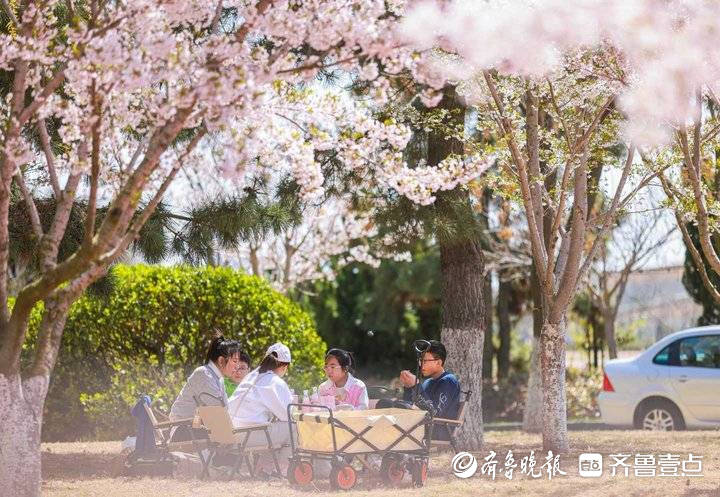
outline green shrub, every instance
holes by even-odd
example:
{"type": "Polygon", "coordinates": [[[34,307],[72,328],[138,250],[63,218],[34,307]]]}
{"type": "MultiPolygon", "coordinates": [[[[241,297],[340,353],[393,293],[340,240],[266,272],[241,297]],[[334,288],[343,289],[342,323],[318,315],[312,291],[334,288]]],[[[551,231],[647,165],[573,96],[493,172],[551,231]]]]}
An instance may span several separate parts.
{"type": "Polygon", "coordinates": [[[133,425],[129,410],[139,394],[144,392],[159,400],[161,407],[168,408],[188,374],[203,362],[212,330],[218,329],[227,337],[239,340],[256,365],[270,344],[280,340],[292,350],[293,360],[287,379],[290,385],[298,389],[315,384],[321,379],[325,344],[318,335],[311,317],[287,298],[274,290],[262,279],[242,274],[228,268],[169,267],[138,265],[119,265],[112,270],[112,289],[104,296],[85,295],[73,304],[66,324],[61,355],[49,391],[43,431],[46,440],[98,437],[107,438],[125,437],[133,425]],[[68,430],[73,425],[86,428],[68,430]]]}
{"type": "Polygon", "coordinates": [[[130,406],[134,405],[139,395],[146,392],[153,398],[153,405],[162,411],[168,413],[173,402],[186,380],[186,376],[182,369],[172,368],[129,361],[122,361],[115,365],[113,373],[110,377],[110,385],[106,390],[90,394],[85,392],[80,394],[79,399],[84,409],[85,415],[93,426],[94,438],[106,440],[116,439],[124,434],[134,433],[135,419],[127,415],[130,406]],[[117,413],[123,413],[120,417],[117,413]]]}

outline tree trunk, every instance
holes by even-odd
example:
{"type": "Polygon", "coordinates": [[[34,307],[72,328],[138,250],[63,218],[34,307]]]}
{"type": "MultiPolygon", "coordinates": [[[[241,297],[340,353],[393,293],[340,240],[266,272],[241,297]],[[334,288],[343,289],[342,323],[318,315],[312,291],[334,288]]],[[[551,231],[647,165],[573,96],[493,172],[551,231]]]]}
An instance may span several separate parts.
{"type": "Polygon", "coordinates": [[[543,392],[542,387],[540,351],[540,342],[538,338],[533,337],[532,342],[532,349],[529,367],[529,372],[526,397],[525,409],[523,413],[523,423],[522,427],[523,431],[534,433],[540,433],[542,429],[543,392]]]}
{"type": "Polygon", "coordinates": [[[589,369],[597,370],[598,366],[598,328],[599,328],[595,312],[593,307],[591,307],[591,314],[589,320],[589,326],[591,333],[591,340],[589,345],[592,352],[592,362],[589,369]]]}
{"type": "Polygon", "coordinates": [[[451,244],[440,244],[441,262],[441,298],[442,320],[441,339],[448,352],[447,367],[457,374],[463,390],[470,390],[472,394],[466,407],[467,414],[464,425],[458,433],[458,441],[464,450],[480,450],[483,443],[482,405],[482,365],[484,338],[484,327],[486,323],[483,289],[483,258],[480,243],[475,241],[467,241],[451,244]]]}
{"type": "Polygon", "coordinates": [[[591,327],[587,326],[585,330],[585,345],[584,347],[587,353],[587,368],[588,370],[592,369],[591,345],[591,327]]]}
{"type": "Polygon", "coordinates": [[[79,279],[53,294],[44,301],[44,310],[37,337],[34,361],[27,378],[22,379],[18,373],[0,374],[0,411],[3,417],[0,427],[0,490],[7,491],[1,495],[11,495],[15,497],[34,497],[40,495],[41,475],[41,433],[44,404],[49,384],[50,375],[55,365],[62,335],[68,314],[70,303],[76,299],[92,279],[83,280],[79,279]]]}
{"type": "Polygon", "coordinates": [[[493,325],[492,286],[491,275],[489,274],[484,278],[483,285],[483,293],[485,304],[485,319],[483,349],[482,374],[483,379],[488,380],[492,380],[493,376],[493,358],[494,354],[493,333],[493,325]]]}
{"type": "MultiPolygon", "coordinates": [[[[484,292],[484,263],[482,251],[481,234],[477,233],[448,238],[439,237],[441,270],[441,310],[442,314],[441,339],[447,350],[448,358],[446,366],[456,373],[464,391],[470,390],[472,394],[466,407],[466,415],[463,427],[457,433],[458,441],[465,450],[479,450],[483,443],[482,411],[481,406],[484,335],[486,323],[484,292]]],[[[464,154],[464,144],[443,134],[431,132],[428,136],[427,161],[428,165],[437,165],[452,153],[464,154]]],[[[462,126],[464,122],[464,107],[457,97],[454,87],[446,87],[438,108],[450,110],[449,118],[454,124],[462,126]]],[[[438,202],[449,200],[456,205],[465,204],[467,209],[472,209],[469,194],[463,190],[456,190],[438,198],[438,202]]]]}
{"type": "Polygon", "coordinates": [[[567,431],[567,417],[565,383],[566,371],[565,320],[559,323],[545,323],[542,330],[541,343],[542,384],[544,397],[543,402],[543,450],[551,450],[555,453],[565,453],[569,451],[569,443],[567,431]]]}
{"type": "Polygon", "coordinates": [[[49,376],[35,376],[22,380],[19,374],[0,375],[0,412],[3,418],[0,424],[0,489],[3,495],[18,497],[35,497],[40,495],[41,471],[41,460],[40,445],[43,408],[49,382],[49,376]]]}
{"type": "Polygon", "coordinates": [[[498,380],[508,376],[510,368],[510,351],[511,329],[509,306],[510,293],[512,292],[512,286],[510,282],[504,281],[501,276],[499,283],[497,302],[498,331],[500,344],[497,353],[498,380]]]}
{"type": "Polygon", "coordinates": [[[529,374],[525,409],[523,415],[523,430],[529,432],[538,433],[542,431],[542,420],[543,398],[542,383],[540,367],[540,338],[543,324],[542,299],[538,280],[534,268],[531,271],[531,289],[533,304],[533,334],[531,358],[529,368],[529,374]]]}
{"type": "Polygon", "coordinates": [[[614,317],[611,312],[605,312],[603,316],[604,326],[604,335],[606,344],[608,349],[609,359],[617,359],[617,343],[615,333],[615,321],[614,317]]]}

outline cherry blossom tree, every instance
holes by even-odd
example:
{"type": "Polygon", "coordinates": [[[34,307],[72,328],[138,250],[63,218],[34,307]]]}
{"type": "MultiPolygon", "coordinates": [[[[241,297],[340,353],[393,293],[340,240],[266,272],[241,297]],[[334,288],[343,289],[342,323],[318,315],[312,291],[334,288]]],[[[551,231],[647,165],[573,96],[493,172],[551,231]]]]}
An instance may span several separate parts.
{"type": "MultiPolygon", "coordinates": [[[[328,67],[355,68],[371,80],[380,66],[388,70],[414,69],[421,59],[395,46],[391,28],[397,14],[382,1],[355,2],[339,0],[224,2],[138,0],[130,2],[30,1],[1,3],[0,71],[9,85],[0,103],[0,381],[0,410],[5,416],[0,429],[0,488],[16,496],[40,494],[40,433],[44,401],[70,303],[131,245],[181,169],[194,169],[202,179],[220,176],[239,179],[264,169],[286,171],[296,179],[302,198],[313,199],[322,193],[322,171],[315,152],[330,147],[343,151],[349,167],[364,168],[366,151],[381,151],[372,158],[379,176],[405,192],[425,198],[443,183],[422,170],[409,172],[402,162],[403,131],[391,123],[373,123],[364,112],[341,115],[359,134],[343,135],[324,122],[342,114],[308,115],[314,121],[305,134],[278,128],[268,115],[283,115],[306,98],[293,93],[328,67]],[[11,198],[22,198],[30,216],[38,262],[36,275],[10,299],[8,214],[11,198]],[[59,258],[58,247],[65,234],[72,206],[80,200],[86,205],[82,243],[72,254],[59,258]],[[41,222],[35,201],[43,196],[54,198],[55,211],[49,224],[41,222]],[[35,305],[43,305],[38,337],[28,338],[28,322],[35,305]],[[30,365],[20,367],[23,346],[31,346],[30,365]]],[[[369,84],[380,102],[385,94],[385,84],[378,78],[369,84]]]]}
{"type": "Polygon", "coordinates": [[[690,124],[675,127],[673,145],[665,149],[648,151],[642,158],[649,164],[665,166],[666,172],[660,176],[662,187],[668,199],[694,267],[708,295],[716,305],[720,305],[720,289],[714,282],[713,273],[720,276],[720,254],[717,249],[720,239],[718,220],[718,188],[720,184],[720,173],[717,167],[717,162],[720,152],[720,141],[717,134],[720,130],[717,113],[719,103],[713,91],[708,88],[695,96],[697,112],[690,124]],[[691,224],[697,233],[696,242],[690,228],[691,224]]]}
{"type": "Polygon", "coordinates": [[[383,253],[379,254],[371,248],[370,241],[377,233],[370,215],[358,212],[341,199],[332,199],[319,206],[307,205],[302,210],[302,221],[296,225],[257,241],[251,240],[240,244],[235,250],[224,251],[224,261],[233,265],[239,265],[248,272],[265,278],[278,290],[286,292],[308,282],[323,279],[333,279],[337,271],[351,262],[361,262],[377,268],[382,258],[387,256],[395,259],[406,258],[406,254],[383,253]]]}
{"type": "MultiPolygon", "coordinates": [[[[712,245],[717,236],[713,212],[712,175],[703,170],[704,161],[715,154],[712,143],[716,137],[717,84],[720,79],[720,60],[717,48],[719,35],[714,21],[720,12],[720,5],[714,2],[690,2],[679,0],[640,0],[635,2],[588,0],[578,3],[559,0],[545,0],[538,2],[421,2],[408,16],[405,31],[425,47],[435,43],[463,56],[474,67],[494,67],[504,72],[526,75],[544,75],[563,64],[563,54],[581,47],[603,50],[618,61],[617,67],[609,66],[595,74],[611,87],[617,96],[616,103],[627,117],[623,132],[639,146],[669,145],[675,149],[673,162],[680,181],[675,189],[665,188],[677,213],[680,230],[689,221],[698,225],[699,247],[689,244],[689,234],[683,231],[683,237],[694,262],[701,267],[701,253],[714,273],[720,272],[720,257],[712,245]]],[[[720,295],[707,276],[707,269],[699,269],[706,288],[715,301],[720,301],[720,295]]],[[[667,149],[644,149],[646,157],[667,159],[667,149]]],[[[664,180],[665,186],[672,186],[673,182],[664,180]]]]}
{"type": "Polygon", "coordinates": [[[443,57],[436,70],[447,77],[467,79],[480,70],[493,108],[497,130],[510,155],[511,174],[517,176],[532,243],[533,259],[543,296],[542,368],[544,401],[543,426],[544,446],[567,451],[563,390],[564,352],[561,344],[567,307],[597,251],[598,243],[587,243],[591,233],[597,242],[608,229],[620,205],[650,178],[671,166],[654,161],[645,179],[638,179],[628,193],[624,190],[639,148],[666,144],[675,134],[683,157],[683,171],[694,197],[703,251],[715,270],[720,268],[710,242],[712,228],[700,178],[702,93],[714,92],[720,70],[714,21],[720,8],[716,3],[648,0],[633,2],[588,0],[582,2],[542,1],[534,2],[423,2],[414,6],[405,19],[403,34],[422,48],[436,47],[457,57],[443,57]],[[606,125],[613,122],[627,142],[627,158],[621,172],[619,184],[605,211],[588,219],[587,197],[593,154],[606,125]],[[574,99],[557,98],[565,91],[558,91],[558,75],[579,70],[567,89],[577,88],[574,99]],[[556,137],[566,145],[544,138],[541,113],[549,114],[556,137]],[[546,145],[563,167],[543,160],[546,145]],[[503,80],[516,81],[517,91],[507,94],[503,80]],[[588,95],[586,85],[596,88],[588,95]],[[518,136],[524,126],[525,137],[518,136]],[[565,113],[572,108],[574,117],[565,113]]]}
{"type": "Polygon", "coordinates": [[[590,218],[588,206],[597,187],[598,171],[611,165],[614,156],[606,151],[617,145],[617,128],[620,117],[612,106],[615,97],[602,82],[587,82],[586,73],[588,66],[568,58],[566,69],[543,80],[508,77],[486,70],[478,77],[465,81],[460,91],[478,108],[479,126],[492,131],[499,138],[500,146],[494,149],[505,171],[504,183],[515,183],[515,190],[510,192],[524,207],[534,264],[542,299],[543,325],[539,343],[543,394],[543,437],[545,447],[557,451],[568,451],[564,386],[566,314],[580,283],[599,247],[598,241],[609,229],[619,207],[624,206],[652,175],[647,175],[631,188],[625,188],[633,166],[634,146],[630,146],[620,169],[620,181],[610,196],[612,200],[604,210],[590,218]]]}

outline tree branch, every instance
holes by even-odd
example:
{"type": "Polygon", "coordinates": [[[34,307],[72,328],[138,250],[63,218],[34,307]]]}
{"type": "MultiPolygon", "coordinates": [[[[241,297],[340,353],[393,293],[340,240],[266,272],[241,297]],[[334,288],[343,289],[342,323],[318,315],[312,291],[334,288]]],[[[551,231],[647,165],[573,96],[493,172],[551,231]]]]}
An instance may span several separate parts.
{"type": "Polygon", "coordinates": [[[561,124],[562,129],[565,136],[565,140],[568,151],[572,150],[571,136],[567,125],[558,105],[554,92],[552,84],[549,79],[547,79],[552,106],[556,113],[561,124]]]}
{"type": "Polygon", "coordinates": [[[50,140],[46,125],[44,118],[42,118],[37,120],[37,126],[42,147],[45,157],[51,184],[56,200],[59,200],[62,192],[59,183],[55,165],[55,157],[51,147],[50,140]]]}
{"type": "Polygon", "coordinates": [[[93,245],[97,253],[102,253],[106,251],[109,242],[115,239],[128,225],[140,200],[139,193],[147,182],[151,174],[155,169],[160,157],[172,143],[183,128],[185,122],[192,112],[193,102],[188,108],[178,109],[173,118],[159,129],[155,131],[150,139],[147,150],[141,162],[110,205],[101,225],[97,231],[97,237],[98,243],[93,245]]]}
{"type": "Polygon", "coordinates": [[[35,349],[33,364],[28,371],[29,375],[49,376],[55,365],[61,342],[62,335],[71,303],[76,300],[89,285],[95,281],[107,271],[107,266],[94,265],[67,285],[54,291],[45,301],[45,306],[35,349]]]}
{"type": "MultiPolygon", "coordinates": [[[[705,267],[705,263],[691,238],[684,221],[677,210],[673,209],[677,224],[681,231],[684,243],[691,256],[705,288],[710,295],[716,305],[720,305],[720,292],[711,281],[705,267]]],[[[661,180],[666,191],[669,192],[669,189],[666,184],[666,179],[662,175],[661,180]]]]}
{"type": "Polygon", "coordinates": [[[575,155],[580,150],[585,149],[596,128],[600,125],[609,113],[610,107],[613,103],[615,99],[615,95],[611,95],[600,109],[596,113],[590,125],[583,135],[576,141],[570,151],[570,155],[575,155]]]}
{"type": "Polygon", "coordinates": [[[125,251],[137,237],[149,218],[153,214],[176,175],[182,166],[184,160],[190,155],[197,145],[207,134],[207,129],[204,125],[201,130],[196,134],[188,145],[183,153],[177,160],[175,165],[156,192],[151,200],[145,207],[139,216],[133,222],[119,247],[121,252],[125,251]]]}
{"type": "Polygon", "coordinates": [[[43,231],[37,208],[31,193],[28,189],[26,184],[25,184],[22,171],[19,170],[15,175],[15,179],[20,189],[27,207],[33,232],[38,241],[43,237],[43,231]]]}
{"type": "Polygon", "coordinates": [[[43,236],[40,246],[40,252],[41,266],[44,271],[51,271],[56,265],[59,246],[65,232],[72,208],[74,204],[76,191],[81,177],[81,173],[73,173],[68,177],[65,188],[60,198],[56,200],[56,208],[52,223],[47,233],[43,236]]]}
{"type": "MultiPolygon", "coordinates": [[[[621,200],[622,192],[629,176],[634,158],[635,147],[632,143],[628,150],[628,155],[617,187],[610,206],[606,212],[601,228],[597,234],[592,246],[579,272],[578,277],[582,278],[587,271],[594,258],[600,243],[609,230],[617,211],[621,204],[621,200]]],[[[628,200],[633,196],[629,195],[625,198],[628,200]]]]}
{"type": "MultiPolygon", "coordinates": [[[[8,347],[14,337],[10,336],[13,332],[9,326],[11,317],[8,310],[8,281],[9,245],[9,227],[7,222],[1,222],[0,227],[0,276],[0,317],[0,354],[5,347],[8,347]]],[[[6,128],[2,145],[0,150],[4,150],[20,138],[20,126],[17,121],[17,117],[22,108],[26,85],[26,80],[28,65],[27,61],[19,61],[15,63],[12,86],[12,96],[9,117],[6,121],[6,128]]],[[[0,219],[7,220],[9,215],[10,195],[11,186],[16,166],[11,154],[4,153],[0,155],[0,219]]]]}
{"type": "Polygon", "coordinates": [[[93,113],[95,121],[92,126],[91,135],[91,164],[90,187],[88,202],[88,209],[85,221],[85,230],[83,244],[89,247],[92,242],[95,228],[95,223],[97,207],[97,195],[100,172],[100,158],[101,138],[100,134],[102,113],[102,98],[96,92],[96,82],[93,81],[91,87],[91,98],[93,106],[93,113]]]}
{"type": "Polygon", "coordinates": [[[65,65],[57,71],[41,91],[28,106],[23,109],[18,118],[18,122],[20,126],[24,125],[57,89],[65,81],[65,65]]]}
{"type": "Polygon", "coordinates": [[[212,33],[217,30],[222,13],[223,0],[218,0],[215,10],[214,15],[212,19],[208,30],[212,33]]]}
{"type": "Polygon", "coordinates": [[[580,275],[580,262],[584,251],[584,247],[587,230],[586,224],[588,207],[587,202],[587,161],[589,152],[586,148],[574,173],[574,195],[573,216],[571,226],[569,246],[567,261],[564,267],[556,295],[548,318],[550,323],[558,323],[562,319],[571,300],[575,293],[575,289],[580,275]]]}
{"type": "MultiPolygon", "coordinates": [[[[543,191],[543,185],[542,176],[540,170],[539,145],[539,126],[538,121],[539,103],[537,98],[528,86],[526,93],[526,144],[528,159],[527,163],[531,182],[530,186],[531,198],[534,210],[534,215],[537,220],[543,219],[543,209],[542,205],[543,191]]],[[[540,236],[543,246],[547,246],[544,237],[544,230],[541,230],[540,236]]]]}
{"type": "Polygon", "coordinates": [[[695,167],[695,162],[690,159],[689,153],[686,152],[687,148],[686,140],[683,152],[685,157],[687,176],[691,185],[697,209],[697,214],[696,218],[698,226],[700,244],[703,254],[713,270],[720,275],[720,258],[712,245],[710,229],[708,221],[709,215],[706,205],[699,169],[699,158],[697,158],[698,168],[695,167]]]}
{"type": "Polygon", "coordinates": [[[0,0],[0,2],[2,5],[3,9],[13,25],[17,28],[19,26],[19,22],[15,14],[7,0],[0,0]]]}
{"type": "MultiPolygon", "coordinates": [[[[513,159],[517,166],[521,189],[531,241],[534,262],[541,281],[545,280],[548,264],[548,256],[545,250],[543,239],[540,235],[540,220],[536,219],[533,205],[531,200],[532,196],[529,185],[527,166],[514,139],[512,126],[504,113],[503,105],[491,75],[488,70],[484,70],[483,75],[500,117],[500,131],[507,140],[513,159]]],[[[549,290],[543,287],[543,292],[548,296],[549,290]]]]}

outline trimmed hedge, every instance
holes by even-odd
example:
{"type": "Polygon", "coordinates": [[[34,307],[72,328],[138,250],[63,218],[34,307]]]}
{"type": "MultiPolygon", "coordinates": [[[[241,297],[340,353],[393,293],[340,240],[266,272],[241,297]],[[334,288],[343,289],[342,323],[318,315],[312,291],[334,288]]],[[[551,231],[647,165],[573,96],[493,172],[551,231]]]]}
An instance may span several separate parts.
{"type": "Polygon", "coordinates": [[[188,374],[204,361],[207,345],[214,329],[220,329],[226,337],[239,340],[256,365],[270,344],[280,340],[291,348],[293,360],[287,379],[290,385],[298,389],[315,384],[321,379],[325,344],[318,335],[311,317],[288,298],[272,289],[264,280],[222,267],[201,268],[181,266],[118,265],[110,273],[112,283],[110,293],[100,297],[87,294],[73,304],[66,325],[60,359],[52,381],[45,412],[44,439],[49,440],[88,438],[118,439],[132,433],[135,427],[128,411],[140,392],[147,392],[168,410],[188,374]]]}

